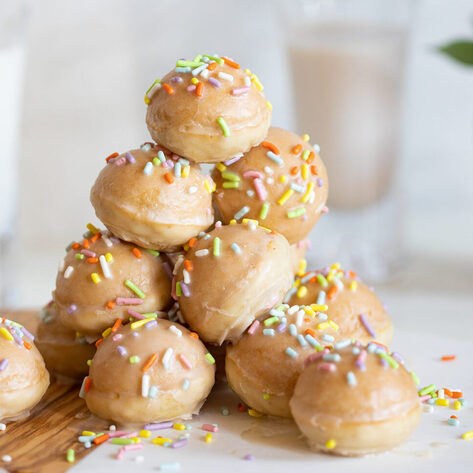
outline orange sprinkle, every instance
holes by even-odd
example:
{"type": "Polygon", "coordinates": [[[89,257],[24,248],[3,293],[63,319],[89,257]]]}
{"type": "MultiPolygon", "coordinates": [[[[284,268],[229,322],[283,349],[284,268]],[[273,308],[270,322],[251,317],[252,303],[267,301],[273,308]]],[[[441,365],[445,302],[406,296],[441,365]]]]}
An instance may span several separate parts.
{"type": "Polygon", "coordinates": [[[196,242],[197,242],[197,239],[194,237],[193,237],[189,240],[188,244],[190,249],[194,247],[196,242]]]}
{"type": "Polygon", "coordinates": [[[290,169],[291,176],[292,175],[297,175],[299,171],[299,167],[297,166],[295,166],[290,169]]]}
{"type": "Polygon", "coordinates": [[[78,243],[76,242],[72,244],[71,247],[72,249],[76,250],[80,248],[82,246],[78,243]]]}
{"type": "Polygon", "coordinates": [[[98,348],[99,345],[103,342],[103,338],[98,339],[95,343],[95,347],[98,348]]]}
{"type": "Polygon", "coordinates": [[[89,240],[88,239],[84,239],[83,242],[82,246],[86,249],[88,249],[90,245],[89,242],[89,240]]]}
{"type": "Polygon", "coordinates": [[[387,346],[377,341],[373,341],[375,340],[369,342],[372,343],[381,347],[387,352],[385,353],[390,353],[390,352],[387,346]]]}
{"type": "Polygon", "coordinates": [[[93,243],[94,243],[102,236],[100,232],[97,233],[90,238],[90,242],[93,243]]]}
{"type": "Polygon", "coordinates": [[[311,165],[310,168],[312,174],[314,175],[318,175],[318,170],[316,166],[315,165],[311,165]]]}
{"type": "Polygon", "coordinates": [[[203,82],[199,82],[196,87],[195,92],[196,96],[201,97],[203,94],[203,82]]]}
{"type": "Polygon", "coordinates": [[[24,340],[23,342],[24,346],[27,350],[31,350],[32,346],[32,345],[24,340]]]}
{"type": "Polygon", "coordinates": [[[106,158],[106,162],[107,162],[116,157],[119,156],[119,153],[115,152],[116,153],[113,153],[106,158]]]}
{"type": "Polygon", "coordinates": [[[314,276],[310,278],[309,282],[312,283],[316,283],[317,281],[316,277],[314,276]]]}
{"type": "Polygon", "coordinates": [[[236,69],[240,69],[240,65],[237,63],[226,57],[222,57],[222,58],[227,65],[236,69]]]}
{"type": "Polygon", "coordinates": [[[199,338],[198,334],[194,332],[190,332],[190,336],[196,339],[200,339],[199,338]]]}
{"type": "Polygon", "coordinates": [[[144,372],[151,368],[153,364],[154,364],[158,357],[158,355],[157,353],[153,353],[142,368],[143,373],[144,372]]]}
{"type": "Polygon", "coordinates": [[[106,303],[106,307],[110,309],[113,309],[115,306],[115,302],[111,301],[109,301],[106,303]]]}
{"type": "Polygon", "coordinates": [[[306,323],[310,322],[310,318],[308,317],[304,317],[303,321],[306,323]]]}
{"type": "Polygon", "coordinates": [[[118,330],[118,329],[122,324],[122,320],[120,319],[116,319],[116,320],[111,328],[111,332],[114,332],[118,330]]]}
{"type": "Polygon", "coordinates": [[[327,292],[327,297],[329,300],[333,300],[335,297],[335,296],[338,291],[338,290],[337,286],[333,285],[327,292]]]}
{"type": "Polygon", "coordinates": [[[292,153],[295,154],[299,154],[302,150],[302,145],[300,144],[298,144],[292,148],[292,153]]]}
{"type": "Polygon", "coordinates": [[[241,402],[240,404],[239,402],[238,407],[239,412],[246,412],[246,408],[241,402]]]}
{"type": "Polygon", "coordinates": [[[354,278],[358,277],[357,276],[356,272],[355,272],[351,270],[349,270],[348,273],[349,277],[354,278]]]}
{"type": "Polygon", "coordinates": [[[93,440],[94,444],[99,445],[105,442],[109,439],[109,435],[107,434],[100,435],[102,436],[97,437],[93,440]]]}
{"type": "Polygon", "coordinates": [[[277,155],[281,154],[280,153],[280,151],[277,147],[277,146],[270,142],[264,141],[260,144],[264,147],[268,149],[277,155]]]}
{"type": "Polygon", "coordinates": [[[306,161],[308,164],[312,163],[315,158],[315,153],[312,151],[311,151],[306,161]]]}
{"type": "Polygon", "coordinates": [[[209,64],[207,68],[210,71],[214,71],[216,69],[217,65],[217,63],[215,62],[213,62],[209,64]]]}
{"type": "Polygon", "coordinates": [[[309,334],[310,335],[315,338],[316,336],[316,334],[312,329],[308,328],[305,331],[305,335],[309,334]]]}
{"type": "Polygon", "coordinates": [[[174,94],[175,92],[173,88],[168,84],[167,83],[163,83],[162,86],[163,89],[170,95],[174,94]]]}
{"type": "Polygon", "coordinates": [[[463,393],[460,391],[453,391],[451,394],[451,398],[456,399],[462,398],[463,397],[463,393]]]}
{"type": "Polygon", "coordinates": [[[193,270],[193,265],[191,261],[189,260],[184,260],[184,266],[187,271],[190,272],[193,270]]]}
{"type": "Polygon", "coordinates": [[[456,355],[445,355],[441,357],[441,361],[454,361],[456,359],[456,355]]]}
{"type": "Polygon", "coordinates": [[[450,418],[454,419],[458,419],[458,417],[454,415],[451,415],[450,418]]]}
{"type": "Polygon", "coordinates": [[[92,385],[92,379],[93,378],[87,377],[84,382],[84,391],[88,393],[92,385]]]}
{"type": "Polygon", "coordinates": [[[164,176],[166,180],[169,184],[172,184],[174,182],[174,178],[170,173],[166,173],[164,176]]]}
{"type": "Polygon", "coordinates": [[[142,252],[137,248],[135,246],[132,250],[132,254],[133,253],[135,257],[141,259],[142,257],[142,252]]]}
{"type": "Polygon", "coordinates": [[[444,392],[447,396],[451,397],[452,393],[449,389],[445,388],[444,387],[444,392]]]}
{"type": "Polygon", "coordinates": [[[90,264],[96,263],[98,262],[98,258],[96,257],[90,257],[86,259],[87,263],[92,263],[90,264]]]}

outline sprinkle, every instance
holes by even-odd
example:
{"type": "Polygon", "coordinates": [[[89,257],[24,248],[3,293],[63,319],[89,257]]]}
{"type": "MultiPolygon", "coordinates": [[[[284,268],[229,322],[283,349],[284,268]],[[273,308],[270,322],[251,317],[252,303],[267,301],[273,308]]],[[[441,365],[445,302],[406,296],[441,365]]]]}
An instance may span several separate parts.
{"type": "Polygon", "coordinates": [[[355,374],[351,371],[347,373],[347,381],[350,386],[354,386],[357,384],[357,380],[355,374]]]}
{"type": "Polygon", "coordinates": [[[260,324],[261,323],[257,320],[254,320],[250,327],[249,326],[248,333],[249,335],[253,335],[256,331],[260,324]]]}
{"type": "Polygon", "coordinates": [[[450,417],[447,421],[448,424],[452,426],[459,426],[460,424],[459,420],[458,419],[454,417],[450,417]]]}
{"type": "Polygon", "coordinates": [[[150,160],[149,163],[148,161],[143,169],[143,173],[146,175],[150,175],[153,170],[153,164],[150,160]]]}
{"type": "Polygon", "coordinates": [[[169,184],[172,184],[174,182],[174,178],[169,172],[164,174],[164,177],[169,184]]]}
{"type": "Polygon", "coordinates": [[[135,293],[140,299],[144,299],[146,298],[146,294],[131,281],[127,279],[124,283],[126,287],[127,287],[135,293]]]}
{"type": "Polygon", "coordinates": [[[1,327],[0,330],[0,332],[3,336],[5,338],[9,341],[14,341],[14,337],[12,335],[5,327],[1,327]]]}
{"type": "Polygon", "coordinates": [[[418,392],[419,396],[423,396],[429,394],[431,394],[436,388],[435,384],[431,384],[431,385],[425,387],[418,392]]]}
{"type": "Polygon", "coordinates": [[[284,163],[283,159],[278,156],[278,155],[271,151],[268,151],[265,155],[273,161],[276,162],[279,166],[283,166],[284,164],[284,163]]]}
{"type": "Polygon", "coordinates": [[[205,356],[205,357],[210,364],[214,364],[215,362],[215,360],[213,356],[209,353],[208,352],[205,356]]]}
{"type": "Polygon", "coordinates": [[[225,137],[229,137],[230,135],[230,131],[227,124],[224,119],[223,117],[219,117],[218,119],[217,117],[217,122],[221,129],[224,136],[225,137]]]}
{"type": "Polygon", "coordinates": [[[105,256],[106,261],[109,263],[113,262],[113,255],[110,253],[106,253],[105,256]]]}
{"type": "Polygon", "coordinates": [[[375,332],[364,314],[360,314],[359,317],[360,320],[362,324],[368,333],[371,337],[376,338],[376,332],[375,332]]]}
{"type": "Polygon", "coordinates": [[[306,286],[301,286],[297,291],[297,297],[301,298],[305,297],[308,291],[306,286]]]}
{"type": "Polygon", "coordinates": [[[173,424],[173,422],[171,422],[167,421],[167,422],[156,423],[152,423],[144,425],[143,429],[150,430],[150,431],[161,430],[172,428],[173,424]]]}
{"type": "Polygon", "coordinates": [[[318,274],[317,273],[316,278],[318,282],[322,287],[326,287],[328,286],[328,282],[325,277],[321,274],[318,274]]]}
{"type": "Polygon", "coordinates": [[[271,336],[271,337],[275,335],[275,333],[274,329],[263,329],[263,335],[267,336],[271,336]]]}
{"type": "Polygon", "coordinates": [[[273,316],[264,320],[264,325],[267,327],[279,322],[279,318],[277,316],[273,316]]]}
{"type": "MultiPolygon", "coordinates": [[[[0,372],[4,371],[8,366],[9,362],[7,358],[3,358],[0,362],[0,372]]],[[[3,335],[3,331],[2,333],[0,328],[0,331],[3,335]]],[[[1,430],[6,430],[4,429],[0,429],[1,430]]],[[[2,425],[4,425],[3,423],[2,425]]]]}
{"type": "Polygon", "coordinates": [[[174,423],[173,425],[173,429],[181,431],[186,430],[186,425],[181,423],[174,423]]]}
{"type": "Polygon", "coordinates": [[[265,220],[267,216],[269,211],[270,205],[268,202],[264,202],[261,208],[260,212],[259,217],[261,220],[265,220]]]}
{"type": "Polygon", "coordinates": [[[157,353],[153,353],[142,368],[143,373],[144,372],[151,368],[157,359],[158,357],[157,353]]]}
{"type": "Polygon", "coordinates": [[[398,362],[394,360],[391,356],[386,353],[382,352],[380,352],[379,355],[382,359],[386,360],[392,369],[397,369],[399,366],[398,362]]]}
{"type": "Polygon", "coordinates": [[[250,87],[246,86],[242,87],[232,89],[231,94],[234,96],[239,96],[248,93],[250,89],[250,87]]]}
{"type": "Polygon", "coordinates": [[[295,192],[291,189],[289,189],[279,198],[278,203],[280,206],[284,205],[287,201],[294,193],[295,192]]]}
{"type": "Polygon", "coordinates": [[[441,361],[454,361],[456,359],[456,355],[445,355],[441,357],[441,361]]]}
{"type": "Polygon", "coordinates": [[[131,298],[117,297],[115,301],[117,305],[141,305],[143,302],[143,300],[139,298],[131,298]]]}
{"type": "Polygon", "coordinates": [[[207,256],[209,254],[209,250],[207,249],[203,249],[201,250],[197,250],[195,253],[196,256],[198,257],[207,256]]]}
{"type": "Polygon", "coordinates": [[[443,399],[439,398],[437,399],[436,400],[436,404],[442,406],[447,406],[449,405],[449,401],[447,399],[443,399]]]}
{"type": "Polygon", "coordinates": [[[141,391],[142,397],[148,397],[150,388],[150,376],[146,374],[143,374],[142,379],[141,391]]]}
{"type": "Polygon", "coordinates": [[[312,192],[313,192],[314,184],[313,182],[309,182],[307,186],[307,187],[306,191],[301,200],[303,203],[307,203],[310,197],[312,192]]]}
{"type": "Polygon", "coordinates": [[[206,180],[205,178],[204,182],[204,186],[207,192],[210,194],[212,193],[214,189],[212,187],[207,178],[206,180]]]}
{"type": "Polygon", "coordinates": [[[234,77],[230,74],[223,72],[219,72],[217,75],[220,79],[233,83],[234,77]]]}
{"type": "Polygon", "coordinates": [[[188,439],[186,438],[185,438],[175,441],[171,444],[171,448],[175,449],[184,447],[187,445],[188,441],[188,439]]]}
{"type": "Polygon", "coordinates": [[[462,437],[463,439],[468,440],[473,439],[473,430],[470,431],[466,432],[462,435],[462,437]]]}
{"type": "Polygon", "coordinates": [[[168,463],[162,464],[158,467],[160,471],[175,471],[180,469],[180,463],[178,462],[172,462],[168,463]]]}
{"type": "Polygon", "coordinates": [[[101,255],[100,254],[99,259],[103,274],[106,279],[110,279],[112,278],[112,274],[109,267],[108,263],[104,255],[101,255]]]}
{"type": "Polygon", "coordinates": [[[65,271],[64,274],[64,278],[67,279],[68,279],[74,270],[75,269],[71,266],[68,266],[65,271]]]}
{"type": "Polygon", "coordinates": [[[302,134],[302,140],[306,142],[310,141],[310,136],[308,134],[304,134],[303,136],[302,134]]]}
{"type": "Polygon", "coordinates": [[[131,364],[135,364],[139,362],[140,361],[140,357],[136,355],[132,355],[134,356],[129,357],[129,361],[131,364]]]}
{"type": "Polygon", "coordinates": [[[74,449],[70,448],[67,450],[66,459],[68,463],[74,463],[75,461],[75,453],[74,449]]]}
{"type": "Polygon", "coordinates": [[[190,385],[190,380],[188,379],[184,379],[183,383],[182,384],[182,389],[186,392],[190,385]]]}
{"type": "Polygon", "coordinates": [[[215,433],[218,432],[218,428],[216,425],[210,424],[203,424],[201,428],[202,428],[202,430],[215,433]]]}
{"type": "Polygon", "coordinates": [[[213,255],[217,257],[219,257],[221,252],[221,240],[219,237],[215,237],[213,241],[213,255]]]}
{"type": "Polygon", "coordinates": [[[175,92],[173,88],[168,84],[167,83],[163,83],[162,86],[163,89],[170,95],[174,94],[175,92]]]}
{"type": "Polygon", "coordinates": [[[207,443],[211,443],[212,441],[212,435],[211,433],[207,433],[205,436],[205,442],[207,443]]]}
{"type": "Polygon", "coordinates": [[[328,450],[332,449],[336,447],[336,441],[333,439],[329,439],[326,443],[325,445],[328,450]]]}
{"type": "Polygon", "coordinates": [[[241,248],[240,247],[237,243],[233,243],[231,244],[231,248],[236,254],[240,255],[242,252],[241,248]]]}
{"type": "Polygon", "coordinates": [[[287,347],[285,351],[286,354],[292,358],[297,358],[299,355],[295,350],[290,347],[287,347]]]}
{"type": "Polygon", "coordinates": [[[234,214],[234,219],[237,220],[241,219],[244,216],[250,211],[250,208],[247,206],[243,206],[239,211],[234,214]]]}
{"type": "Polygon", "coordinates": [[[301,208],[295,209],[287,212],[288,219],[289,218],[296,218],[305,214],[306,214],[306,208],[302,207],[301,208]]]}
{"type": "Polygon", "coordinates": [[[170,346],[169,348],[167,348],[162,358],[162,363],[164,367],[165,370],[168,370],[172,355],[173,355],[173,350],[170,346]]]}
{"type": "Polygon", "coordinates": [[[3,462],[8,463],[12,461],[12,457],[9,455],[3,455],[1,458],[3,462]]]}
{"type": "Polygon", "coordinates": [[[267,192],[263,182],[260,178],[256,178],[253,180],[253,184],[255,188],[257,194],[260,200],[264,201],[267,197],[267,192]]]}
{"type": "Polygon", "coordinates": [[[324,371],[334,372],[337,369],[336,364],[329,362],[327,363],[321,363],[318,365],[318,369],[324,371]]]}
{"type": "Polygon", "coordinates": [[[254,456],[252,454],[248,454],[244,456],[243,459],[247,461],[251,461],[254,460],[254,456]]]}

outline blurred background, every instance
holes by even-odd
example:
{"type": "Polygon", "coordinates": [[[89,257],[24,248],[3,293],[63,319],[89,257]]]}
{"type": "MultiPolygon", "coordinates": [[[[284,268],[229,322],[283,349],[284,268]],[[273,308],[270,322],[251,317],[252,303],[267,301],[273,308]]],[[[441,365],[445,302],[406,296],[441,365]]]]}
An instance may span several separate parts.
{"type": "Polygon", "coordinates": [[[150,83],[170,70],[178,57],[192,57],[200,52],[226,54],[257,73],[273,106],[273,124],[310,135],[312,143],[319,145],[330,176],[330,210],[312,232],[309,264],[313,267],[338,261],[357,270],[363,278],[376,284],[389,301],[393,294],[411,294],[410,304],[420,303],[417,294],[438,297],[439,293],[453,295],[466,311],[472,310],[473,260],[473,69],[438,52],[437,47],[460,38],[473,38],[473,3],[469,0],[446,2],[442,0],[249,1],[128,0],[72,1],[37,0],[30,3],[2,0],[0,11],[0,263],[3,306],[38,307],[48,301],[66,244],[80,237],[88,222],[98,224],[89,201],[89,190],[109,153],[126,151],[148,140],[143,96],[150,83]]]}

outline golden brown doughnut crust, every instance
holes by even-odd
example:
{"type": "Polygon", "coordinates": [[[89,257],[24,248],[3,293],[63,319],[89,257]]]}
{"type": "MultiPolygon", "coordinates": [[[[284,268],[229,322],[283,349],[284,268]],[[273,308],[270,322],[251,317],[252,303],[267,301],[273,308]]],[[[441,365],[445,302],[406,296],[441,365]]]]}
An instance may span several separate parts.
{"type": "Polygon", "coordinates": [[[420,402],[412,377],[403,364],[393,359],[382,350],[351,345],[345,348],[331,351],[330,356],[338,356],[338,361],[326,360],[320,357],[307,365],[298,379],[290,405],[294,419],[315,449],[330,450],[324,443],[331,439],[335,441],[334,453],[349,455],[360,455],[386,450],[406,439],[420,419],[420,402]],[[386,435],[376,438],[376,427],[384,434],[392,421],[391,435],[386,435]],[[329,364],[336,368],[332,371],[326,369],[329,364]],[[393,363],[393,367],[386,361],[387,357],[393,363]],[[348,376],[352,376],[351,383],[348,376]]]}
{"type": "Polygon", "coordinates": [[[309,234],[324,210],[328,192],[328,181],[325,166],[320,157],[310,144],[294,133],[275,127],[271,127],[263,143],[251,149],[238,161],[228,166],[215,168],[212,175],[216,184],[215,201],[226,224],[241,210],[247,206],[248,210],[244,217],[259,220],[260,224],[284,235],[291,244],[297,243],[309,234]],[[261,213],[264,205],[270,205],[266,215],[261,213]],[[280,164],[267,156],[273,152],[280,164]],[[239,182],[238,188],[225,187],[239,182]],[[299,147],[298,154],[294,153],[294,147],[299,147]],[[293,216],[294,211],[302,213],[298,216],[293,216]],[[285,194],[290,196],[284,202],[285,194]],[[275,154],[273,146],[277,148],[275,154]]]}
{"type": "Polygon", "coordinates": [[[0,317],[0,421],[15,418],[25,413],[39,402],[49,385],[49,375],[41,355],[35,346],[30,333],[18,323],[0,317]]]}
{"type": "Polygon", "coordinates": [[[251,222],[247,224],[235,224],[218,227],[199,239],[187,253],[184,262],[177,271],[176,288],[182,314],[189,326],[201,336],[203,340],[220,344],[225,340],[237,340],[254,319],[259,317],[272,307],[280,303],[292,281],[292,272],[290,247],[284,236],[262,229],[251,222]],[[218,256],[214,254],[214,244],[220,242],[220,251],[218,256]],[[232,244],[240,248],[238,253],[232,249],[232,244]],[[190,271],[186,270],[185,265],[192,267],[190,271]]]}
{"type": "Polygon", "coordinates": [[[214,71],[204,72],[205,78],[199,73],[195,78],[191,72],[177,72],[173,70],[163,77],[160,88],[146,101],[150,102],[147,111],[146,122],[151,135],[154,140],[176,153],[193,161],[210,163],[227,160],[238,154],[246,151],[263,140],[267,133],[270,124],[271,112],[263,93],[259,90],[253,74],[224,64],[216,64],[214,71]],[[222,117],[229,129],[229,136],[225,136],[218,122],[222,117]],[[197,96],[197,87],[201,90],[202,96],[197,96]],[[191,83],[197,79],[201,85],[191,83]],[[248,80],[250,85],[245,89],[248,80]]]}
{"type": "Polygon", "coordinates": [[[143,325],[137,326],[133,323],[123,326],[105,338],[99,346],[91,364],[89,378],[90,387],[85,389],[85,399],[88,407],[92,412],[100,417],[118,422],[133,423],[140,423],[190,417],[197,412],[209,393],[214,383],[215,366],[214,361],[207,353],[205,346],[182,325],[163,319],[148,319],[143,325]],[[143,390],[146,375],[148,389],[143,390]]]}
{"type": "Polygon", "coordinates": [[[171,280],[165,269],[165,263],[162,256],[156,256],[148,251],[105,234],[93,242],[94,237],[74,243],[66,255],[56,278],[56,289],[53,294],[59,317],[64,325],[87,336],[98,338],[103,330],[112,325],[116,319],[128,320],[130,315],[129,310],[145,313],[158,311],[167,307],[171,300],[171,280]],[[144,293],[145,297],[141,298],[125,285],[128,279],[144,293]],[[100,261],[101,256],[111,259],[107,264],[111,274],[110,278],[106,277],[100,261]],[[134,301],[125,300],[130,298],[134,301]]]}
{"type": "Polygon", "coordinates": [[[155,146],[148,150],[150,144],[145,144],[142,148],[130,151],[110,160],[100,173],[91,189],[90,198],[97,216],[112,233],[122,239],[144,247],[170,252],[179,249],[181,245],[201,231],[205,230],[213,223],[213,214],[211,194],[213,184],[210,178],[203,175],[197,166],[189,164],[162,147],[155,146]],[[160,151],[167,160],[165,164],[149,164],[150,174],[144,172],[145,167],[157,157],[160,151]],[[181,177],[176,176],[176,162],[181,169],[181,177]],[[130,154],[135,162],[130,162],[130,154]]]}
{"type": "Polygon", "coordinates": [[[55,303],[51,301],[39,314],[40,320],[35,341],[37,347],[43,357],[48,370],[57,376],[59,381],[70,382],[82,381],[83,377],[88,373],[89,368],[86,362],[94,357],[95,349],[95,345],[88,342],[84,336],[77,332],[63,325],[57,315],[56,310],[55,303]]]}
{"type": "Polygon", "coordinates": [[[327,268],[325,270],[308,272],[303,278],[296,278],[295,287],[291,288],[284,301],[292,305],[305,305],[317,303],[320,291],[325,292],[325,303],[328,307],[326,312],[329,318],[339,325],[340,329],[339,334],[341,338],[353,338],[365,343],[371,340],[375,339],[387,345],[391,343],[394,330],[391,319],[385,309],[383,304],[373,291],[360,281],[356,274],[351,271],[346,271],[327,268]],[[330,272],[339,274],[338,278],[341,289],[337,289],[337,285],[330,276],[317,279],[317,274],[326,275],[330,272]],[[369,328],[363,324],[362,319],[366,321],[374,332],[370,332],[369,328]],[[364,317],[360,318],[363,313],[364,317]]]}

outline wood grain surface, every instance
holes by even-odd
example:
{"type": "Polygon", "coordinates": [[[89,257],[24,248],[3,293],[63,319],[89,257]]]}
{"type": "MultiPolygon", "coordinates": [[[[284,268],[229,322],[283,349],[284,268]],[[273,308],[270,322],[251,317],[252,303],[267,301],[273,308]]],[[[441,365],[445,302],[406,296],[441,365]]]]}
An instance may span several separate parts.
{"type": "MultiPolygon", "coordinates": [[[[66,461],[66,453],[69,448],[73,448],[75,452],[76,463],[94,448],[86,449],[76,440],[83,430],[91,430],[96,432],[104,430],[108,424],[92,415],[87,409],[83,400],[78,397],[79,387],[75,386],[59,384],[53,381],[40,403],[33,408],[29,417],[15,422],[8,423],[6,430],[0,433],[0,468],[11,473],[59,473],[67,471],[72,465],[66,461]],[[2,461],[3,455],[9,455],[13,459],[9,463],[2,461]]],[[[19,322],[34,333],[37,326],[37,320],[33,312],[2,312],[2,316],[19,322]]]]}

